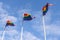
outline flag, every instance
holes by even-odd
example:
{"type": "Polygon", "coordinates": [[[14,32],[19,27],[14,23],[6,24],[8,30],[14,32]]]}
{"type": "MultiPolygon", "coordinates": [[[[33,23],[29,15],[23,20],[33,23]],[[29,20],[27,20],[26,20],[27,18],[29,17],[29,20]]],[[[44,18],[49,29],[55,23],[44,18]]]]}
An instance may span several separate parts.
{"type": "Polygon", "coordinates": [[[32,19],[36,17],[33,17],[29,14],[28,13],[24,13],[24,15],[23,20],[26,21],[32,20],[32,19]]]}
{"type": "Polygon", "coordinates": [[[5,27],[8,26],[15,26],[13,22],[9,20],[8,19],[5,27]]]}
{"type": "Polygon", "coordinates": [[[48,3],[42,8],[43,14],[43,16],[46,15],[46,14],[48,10],[48,6],[52,6],[54,4],[50,4],[48,3]]]}

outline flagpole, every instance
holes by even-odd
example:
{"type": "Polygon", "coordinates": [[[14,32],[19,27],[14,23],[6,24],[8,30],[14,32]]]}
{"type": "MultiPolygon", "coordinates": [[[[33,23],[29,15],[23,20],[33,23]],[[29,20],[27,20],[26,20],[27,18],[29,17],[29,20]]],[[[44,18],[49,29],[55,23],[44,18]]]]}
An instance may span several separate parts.
{"type": "Polygon", "coordinates": [[[4,30],[2,37],[2,40],[4,40],[5,32],[4,30]]]}
{"type": "Polygon", "coordinates": [[[21,29],[21,40],[23,40],[23,26],[21,29]]]}
{"type": "Polygon", "coordinates": [[[44,40],[46,40],[46,29],[45,25],[44,16],[42,18],[43,22],[44,34],[44,40]]]}
{"type": "Polygon", "coordinates": [[[5,32],[5,27],[2,35],[2,40],[4,40],[5,32]]]}
{"type": "MultiPolygon", "coordinates": [[[[5,32],[6,26],[4,26],[4,30],[2,36],[2,40],[4,40],[5,32]]],[[[8,20],[8,15],[7,18],[8,20]]]]}
{"type": "Polygon", "coordinates": [[[23,40],[23,29],[24,31],[23,26],[23,19],[22,21],[22,25],[21,32],[21,36],[20,40],[23,40]]]}

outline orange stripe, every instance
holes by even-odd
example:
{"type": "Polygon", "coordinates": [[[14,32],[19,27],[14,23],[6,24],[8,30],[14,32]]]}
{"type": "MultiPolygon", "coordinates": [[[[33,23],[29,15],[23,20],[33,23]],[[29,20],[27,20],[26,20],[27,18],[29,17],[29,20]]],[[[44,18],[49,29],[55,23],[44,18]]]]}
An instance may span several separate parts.
{"type": "Polygon", "coordinates": [[[43,11],[46,11],[46,7],[47,6],[43,7],[43,11]]]}
{"type": "Polygon", "coordinates": [[[30,15],[28,14],[24,14],[24,17],[28,17],[30,15]]]}

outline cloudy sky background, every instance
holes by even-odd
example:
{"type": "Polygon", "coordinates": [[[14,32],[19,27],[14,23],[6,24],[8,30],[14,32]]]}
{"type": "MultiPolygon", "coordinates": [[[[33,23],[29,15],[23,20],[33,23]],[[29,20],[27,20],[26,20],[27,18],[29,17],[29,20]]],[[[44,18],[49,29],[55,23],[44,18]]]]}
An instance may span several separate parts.
{"type": "Polygon", "coordinates": [[[9,19],[17,26],[11,27],[12,26],[7,27],[5,31],[5,35],[4,40],[20,40],[21,29],[22,25],[23,14],[26,12],[32,15],[33,16],[37,17],[31,21],[25,21],[23,24],[24,29],[23,40],[44,40],[43,28],[42,23],[42,7],[48,2],[54,4],[54,6],[49,7],[49,11],[47,13],[45,17],[46,28],[47,36],[47,40],[60,40],[60,7],[59,3],[60,5],[60,0],[52,0],[54,1],[50,0],[0,0],[0,40],[2,40],[2,36],[4,29],[5,23],[6,25],[6,20],[9,19]]]}

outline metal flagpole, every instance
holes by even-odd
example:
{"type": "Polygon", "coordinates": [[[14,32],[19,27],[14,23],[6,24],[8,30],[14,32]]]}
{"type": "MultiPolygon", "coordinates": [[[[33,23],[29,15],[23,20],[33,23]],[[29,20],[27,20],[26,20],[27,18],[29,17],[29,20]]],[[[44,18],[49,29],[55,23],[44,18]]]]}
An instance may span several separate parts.
{"type": "MultiPolygon", "coordinates": [[[[2,40],[4,40],[5,33],[6,27],[5,25],[4,30],[2,36],[2,40]]],[[[8,15],[7,18],[8,20],[8,15]]]]}
{"type": "Polygon", "coordinates": [[[23,29],[24,31],[23,26],[23,19],[22,21],[22,25],[21,32],[21,36],[20,40],[23,40],[23,29]]]}
{"type": "Polygon", "coordinates": [[[5,32],[5,27],[2,35],[2,40],[4,40],[5,32]]]}
{"type": "Polygon", "coordinates": [[[4,30],[2,37],[2,40],[4,40],[5,32],[4,30]]]}
{"type": "Polygon", "coordinates": [[[46,29],[45,25],[44,16],[42,18],[43,22],[44,34],[44,40],[46,40],[46,29]]]}
{"type": "Polygon", "coordinates": [[[21,29],[21,40],[23,40],[23,26],[21,29]]]}

